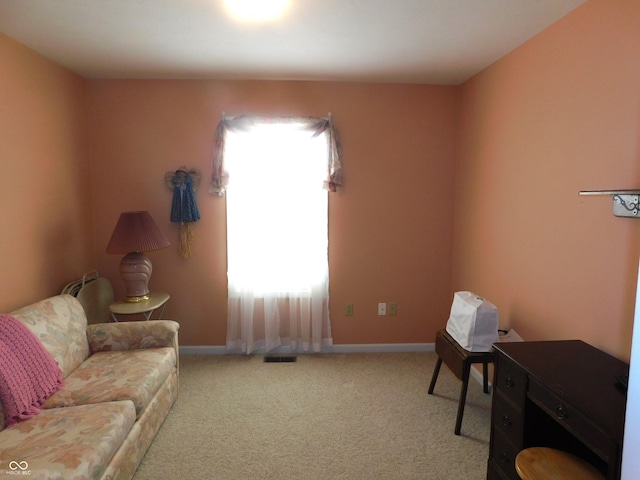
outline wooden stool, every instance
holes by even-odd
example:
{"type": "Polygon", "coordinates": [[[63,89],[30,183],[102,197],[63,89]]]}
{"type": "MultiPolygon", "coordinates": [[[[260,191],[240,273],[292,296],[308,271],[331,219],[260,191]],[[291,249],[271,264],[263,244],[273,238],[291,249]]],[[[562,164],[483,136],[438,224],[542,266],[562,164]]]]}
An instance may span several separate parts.
{"type": "Polygon", "coordinates": [[[439,372],[443,361],[462,382],[459,400],[458,410],[454,432],[455,435],[460,435],[461,425],[465,404],[471,365],[474,363],[483,363],[483,389],[484,393],[489,393],[488,386],[488,363],[492,363],[494,358],[494,352],[470,352],[464,349],[447,333],[445,329],[441,329],[436,334],[436,338],[435,347],[438,358],[429,388],[427,393],[432,394],[434,389],[439,372]]]}
{"type": "Polygon", "coordinates": [[[545,447],[532,447],[520,451],[516,457],[515,464],[517,473],[524,480],[604,480],[605,478],[597,469],[583,459],[563,451],[545,447]]]}

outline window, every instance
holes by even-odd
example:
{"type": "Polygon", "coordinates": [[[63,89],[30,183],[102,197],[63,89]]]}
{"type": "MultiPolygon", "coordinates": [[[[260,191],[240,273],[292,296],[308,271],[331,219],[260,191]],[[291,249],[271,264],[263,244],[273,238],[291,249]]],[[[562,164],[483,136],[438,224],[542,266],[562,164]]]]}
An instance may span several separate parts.
{"type": "Polygon", "coordinates": [[[213,172],[223,173],[214,182],[225,185],[227,208],[228,306],[227,349],[249,353],[261,349],[269,351],[279,347],[288,347],[294,351],[320,350],[322,345],[331,344],[328,298],[328,191],[324,188],[333,151],[331,129],[316,127],[328,125],[326,120],[293,119],[265,120],[243,117],[235,122],[229,120],[218,141],[222,163],[213,172]]]}
{"type": "Polygon", "coordinates": [[[299,293],[326,277],[327,263],[327,191],[323,189],[323,175],[326,168],[327,144],[324,133],[313,138],[297,124],[259,124],[250,130],[239,132],[228,132],[225,142],[225,159],[232,184],[227,192],[227,209],[228,269],[229,281],[241,289],[251,289],[258,295],[284,292],[299,293]]]}

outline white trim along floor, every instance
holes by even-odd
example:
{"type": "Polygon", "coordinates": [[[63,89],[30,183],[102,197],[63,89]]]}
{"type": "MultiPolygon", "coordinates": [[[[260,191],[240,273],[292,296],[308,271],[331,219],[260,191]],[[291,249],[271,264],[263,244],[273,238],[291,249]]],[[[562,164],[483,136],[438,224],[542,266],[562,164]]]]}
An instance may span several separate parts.
{"type": "MultiPolygon", "coordinates": [[[[321,353],[369,353],[392,352],[435,352],[435,343],[402,343],[400,344],[344,344],[328,346],[324,346],[321,353]]],[[[227,351],[226,346],[180,346],[180,353],[186,355],[216,355],[239,354],[227,351]]],[[[288,347],[284,347],[273,350],[268,354],[301,354],[293,351],[288,347]]],[[[483,384],[482,372],[475,368],[471,368],[471,375],[478,383],[483,384]]],[[[266,352],[259,350],[253,353],[263,356],[266,352]]],[[[492,383],[490,378],[489,384],[490,388],[492,383]]]]}
{"type": "MultiPolygon", "coordinates": [[[[402,343],[400,344],[345,344],[339,345],[323,346],[321,353],[369,353],[392,352],[428,352],[435,351],[435,343],[402,343]]],[[[228,352],[225,346],[180,346],[180,353],[187,355],[217,355],[234,354],[238,352],[228,352]]],[[[270,351],[269,354],[301,354],[298,352],[293,352],[289,347],[283,347],[270,351]]],[[[266,354],[265,350],[259,349],[254,353],[259,355],[266,354]]]]}

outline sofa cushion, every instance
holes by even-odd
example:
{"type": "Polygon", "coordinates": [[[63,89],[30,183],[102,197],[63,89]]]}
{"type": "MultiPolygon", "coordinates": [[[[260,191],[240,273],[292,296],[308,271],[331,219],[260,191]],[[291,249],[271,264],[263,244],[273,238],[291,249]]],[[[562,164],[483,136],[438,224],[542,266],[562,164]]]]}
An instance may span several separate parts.
{"type": "Polygon", "coordinates": [[[162,347],[136,350],[112,351],[99,352],[93,355],[64,380],[67,384],[45,401],[43,408],[54,408],[121,400],[132,400],[138,417],[142,413],[158,390],[176,366],[176,353],[173,347],[162,347]]]}
{"type": "Polygon", "coordinates": [[[135,421],[135,409],[131,401],[121,401],[95,405],[87,405],[62,409],[43,410],[40,414],[3,431],[0,437],[0,450],[2,454],[2,469],[23,476],[22,471],[30,472],[29,479],[74,480],[100,478],[110,460],[124,442],[135,421]]]}
{"type": "Polygon", "coordinates": [[[86,334],[87,324],[86,315],[83,308],[76,298],[69,295],[59,295],[38,302],[15,311],[10,314],[19,320],[32,331],[57,362],[65,377],[78,367],[89,355],[89,346],[86,334]]]}

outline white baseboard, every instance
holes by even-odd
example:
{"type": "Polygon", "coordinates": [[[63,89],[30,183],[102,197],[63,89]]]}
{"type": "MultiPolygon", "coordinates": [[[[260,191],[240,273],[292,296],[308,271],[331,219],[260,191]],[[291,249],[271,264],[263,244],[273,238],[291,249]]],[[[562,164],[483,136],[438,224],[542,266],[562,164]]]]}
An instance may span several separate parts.
{"type": "MultiPolygon", "coordinates": [[[[324,346],[321,353],[368,353],[391,352],[430,352],[435,351],[435,343],[400,343],[398,344],[344,344],[324,346]]],[[[225,346],[180,346],[180,353],[187,355],[215,355],[238,354],[237,352],[228,352],[225,346]]],[[[282,347],[269,352],[275,354],[286,354],[297,353],[286,347],[282,347]]],[[[259,350],[254,354],[265,354],[266,352],[259,350]]]]}
{"type": "Polygon", "coordinates": [[[399,343],[397,344],[344,344],[334,345],[327,348],[329,352],[338,353],[369,353],[392,352],[431,352],[435,351],[435,343],[399,343]]]}
{"type": "MultiPolygon", "coordinates": [[[[400,343],[398,344],[341,344],[323,347],[322,353],[365,353],[398,352],[435,352],[435,343],[400,343]]],[[[231,355],[236,353],[227,351],[225,346],[222,345],[218,346],[180,346],[180,353],[186,355],[231,355]]],[[[482,372],[472,367],[470,371],[470,376],[482,386],[483,381],[482,372]]],[[[293,353],[289,347],[284,347],[273,350],[271,354],[289,354],[293,353]]],[[[266,352],[258,350],[255,354],[262,355],[266,352]]],[[[489,391],[492,392],[492,385],[489,380],[489,391]]]]}
{"type": "Polygon", "coordinates": [[[179,350],[180,354],[189,355],[223,355],[228,354],[225,346],[184,346],[180,345],[179,350]]]}

